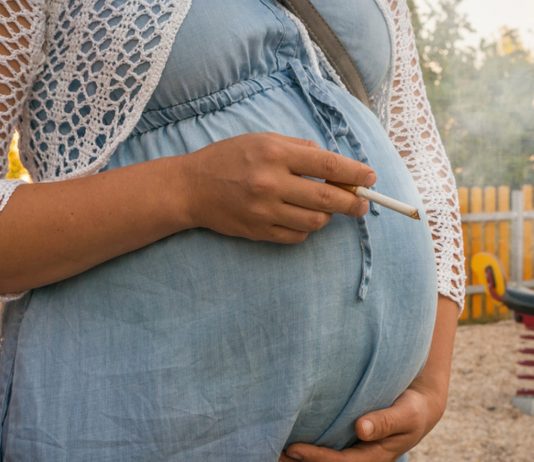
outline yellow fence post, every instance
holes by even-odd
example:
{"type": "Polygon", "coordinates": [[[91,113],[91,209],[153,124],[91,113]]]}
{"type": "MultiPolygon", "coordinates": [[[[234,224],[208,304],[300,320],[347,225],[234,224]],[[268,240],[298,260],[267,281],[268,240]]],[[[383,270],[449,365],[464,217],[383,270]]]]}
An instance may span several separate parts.
{"type": "MultiPolygon", "coordinates": [[[[484,251],[491,253],[496,255],[496,223],[492,221],[484,222],[484,251]]],[[[484,213],[494,213],[496,210],[496,187],[486,187],[484,190],[484,213]]],[[[490,297],[485,296],[485,314],[489,317],[496,317],[496,313],[498,312],[498,304],[490,297]]],[[[480,285],[484,283],[479,280],[480,285]]]]}
{"type": "MultiPolygon", "coordinates": [[[[523,280],[530,280],[534,279],[533,257],[534,251],[534,225],[533,220],[526,219],[524,225],[523,270],[523,280]]],[[[530,211],[534,210],[533,202],[534,190],[533,186],[529,185],[525,185],[522,189],[524,198],[524,211],[530,211]]]]}
{"type": "MultiPolygon", "coordinates": [[[[510,278],[510,262],[509,253],[510,241],[509,237],[510,231],[510,224],[506,221],[500,221],[498,226],[499,230],[498,243],[498,257],[501,262],[507,278],[510,278]]],[[[498,188],[498,212],[506,212],[510,211],[510,188],[506,186],[502,186],[498,188]]],[[[504,317],[508,314],[508,310],[503,304],[499,308],[499,314],[504,317]]]]}
{"type": "MultiPolygon", "coordinates": [[[[482,224],[479,222],[475,222],[471,224],[471,253],[470,257],[479,252],[482,251],[482,224]]],[[[471,188],[470,201],[470,213],[481,213],[483,208],[482,199],[482,189],[478,187],[471,188]]],[[[472,298],[472,319],[477,320],[481,318],[483,313],[482,309],[484,302],[485,294],[474,294],[472,298]]],[[[472,277],[471,279],[474,284],[483,284],[483,281],[479,281],[472,277]]]]}
{"type": "MultiPolygon", "coordinates": [[[[466,284],[469,284],[471,280],[470,257],[470,242],[468,230],[468,224],[462,223],[463,242],[465,259],[465,269],[467,277],[466,284]]],[[[469,190],[465,187],[459,187],[458,192],[460,209],[461,215],[469,213],[469,190]]],[[[469,320],[471,308],[471,296],[466,296],[464,308],[463,312],[460,318],[461,321],[469,320]]]]}

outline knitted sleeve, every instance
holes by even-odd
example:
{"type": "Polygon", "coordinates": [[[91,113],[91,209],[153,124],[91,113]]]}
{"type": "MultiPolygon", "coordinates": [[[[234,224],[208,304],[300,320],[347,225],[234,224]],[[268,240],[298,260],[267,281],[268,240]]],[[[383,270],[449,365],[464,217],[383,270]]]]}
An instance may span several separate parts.
{"type": "Polygon", "coordinates": [[[44,0],[5,0],[0,5],[0,212],[2,211],[14,191],[22,182],[6,180],[8,161],[7,156],[11,140],[21,118],[23,107],[38,66],[38,62],[42,57],[42,51],[45,23],[44,0]]]}
{"type": "Polygon", "coordinates": [[[405,0],[389,0],[395,36],[393,73],[387,111],[389,116],[389,127],[390,137],[411,173],[422,197],[434,241],[434,248],[436,257],[439,293],[453,299],[462,309],[465,293],[465,276],[461,219],[455,180],[428,101],[418,57],[409,9],[405,0]]]}
{"type": "MultiPolygon", "coordinates": [[[[15,189],[24,182],[6,179],[8,168],[8,153],[11,140],[21,118],[24,104],[34,77],[37,71],[39,61],[42,57],[42,51],[45,22],[44,0],[6,0],[0,3],[0,216],[15,189]]],[[[10,296],[0,296],[0,303],[14,298],[18,298],[21,294],[10,296]]]]}

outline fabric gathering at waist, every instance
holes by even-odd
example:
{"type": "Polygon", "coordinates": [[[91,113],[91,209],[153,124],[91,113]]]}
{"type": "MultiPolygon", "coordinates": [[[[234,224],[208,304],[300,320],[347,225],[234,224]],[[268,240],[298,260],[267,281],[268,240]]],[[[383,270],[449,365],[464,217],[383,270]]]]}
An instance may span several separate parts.
{"type": "Polygon", "coordinates": [[[283,69],[268,75],[260,76],[234,83],[226,88],[190,101],[155,110],[148,110],[143,113],[130,136],[134,136],[191,118],[208,114],[220,110],[258,94],[277,88],[298,85],[289,75],[289,69],[283,69]]]}

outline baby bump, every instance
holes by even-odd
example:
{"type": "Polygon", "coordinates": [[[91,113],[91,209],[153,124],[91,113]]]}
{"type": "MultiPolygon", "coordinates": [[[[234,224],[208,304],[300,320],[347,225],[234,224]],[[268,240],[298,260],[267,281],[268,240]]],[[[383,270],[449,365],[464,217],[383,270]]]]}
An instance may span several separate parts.
{"type": "MultiPolygon", "coordinates": [[[[19,353],[19,365],[31,360],[33,370],[23,366],[32,377],[25,385],[25,406],[48,407],[47,418],[61,409],[38,401],[43,388],[83,408],[102,427],[88,431],[95,441],[107,435],[105,414],[127,434],[148,420],[154,433],[169,427],[169,435],[148,435],[175,449],[176,441],[170,429],[185,436],[180,439],[180,451],[215,443],[222,431],[235,444],[236,435],[248,439],[259,431],[270,436],[260,444],[263,452],[282,447],[289,441],[315,441],[336,447],[345,445],[352,437],[352,421],[370,409],[388,405],[410,382],[422,365],[428,344],[435,293],[428,253],[420,241],[427,239],[417,223],[384,212],[368,219],[373,251],[373,265],[368,294],[364,301],[356,301],[361,259],[358,230],[351,218],[335,216],[330,225],[299,246],[282,246],[220,236],[202,229],[179,234],[107,263],[76,278],[34,292],[22,329],[25,342],[19,353]],[[106,400],[99,401],[104,389],[106,400]]],[[[83,421],[73,423],[77,435],[88,432],[83,421]]]]}
{"type": "Polygon", "coordinates": [[[428,344],[435,293],[426,232],[422,224],[383,210],[379,216],[368,216],[373,253],[373,272],[365,301],[355,300],[361,264],[360,238],[353,219],[336,215],[327,227],[299,246],[282,246],[223,237],[204,229],[182,233],[107,263],[76,278],[34,292],[21,332],[26,340],[18,356],[31,378],[24,389],[25,406],[50,407],[44,414],[53,423],[52,415],[62,409],[38,401],[43,388],[82,407],[102,428],[84,428],[84,421],[74,421],[72,434],[89,434],[96,442],[107,433],[106,415],[127,434],[148,418],[155,433],[147,436],[163,442],[173,451],[177,443],[171,431],[192,436],[180,439],[180,451],[204,446],[224,432],[229,442],[261,432],[270,436],[260,444],[261,452],[283,447],[288,441],[316,441],[336,447],[346,444],[352,435],[352,419],[372,408],[387,406],[409,383],[421,366],[428,344]],[[99,401],[103,389],[108,398],[99,401]],[[160,434],[162,428],[169,428],[169,434],[160,434]]]}
{"type": "MultiPolygon", "coordinates": [[[[367,297],[359,302],[356,295],[361,277],[362,237],[355,219],[336,214],[326,228],[311,235],[305,243],[292,246],[253,242],[198,229],[183,232],[105,263],[77,277],[34,291],[20,332],[24,341],[17,353],[16,381],[21,383],[12,399],[24,408],[39,409],[42,423],[29,413],[19,428],[48,427],[48,422],[69,421],[69,428],[60,430],[71,435],[85,435],[85,442],[139,438],[141,451],[157,444],[164,459],[178,450],[198,459],[198,447],[211,461],[223,454],[264,461],[290,441],[313,441],[339,448],[351,440],[353,419],[368,410],[388,405],[404,390],[423,365],[430,339],[436,298],[435,268],[428,226],[382,208],[378,216],[366,216],[372,251],[372,270],[367,297]],[[42,401],[43,392],[77,405],[67,409],[42,401]],[[86,419],[66,419],[65,412],[76,414],[82,407],[86,419]]],[[[378,177],[377,190],[420,207],[420,200],[411,178],[383,132],[364,111],[354,111],[350,119],[378,177]]],[[[266,129],[325,142],[317,128],[288,130],[283,118],[273,114],[266,129]]],[[[211,137],[182,137],[184,144],[199,144],[225,136],[205,127],[197,128],[211,137]]],[[[338,140],[343,154],[352,155],[348,144],[338,140]]],[[[311,120],[304,127],[316,127],[311,120]]],[[[285,117],[305,117],[289,113],[285,117]]]]}

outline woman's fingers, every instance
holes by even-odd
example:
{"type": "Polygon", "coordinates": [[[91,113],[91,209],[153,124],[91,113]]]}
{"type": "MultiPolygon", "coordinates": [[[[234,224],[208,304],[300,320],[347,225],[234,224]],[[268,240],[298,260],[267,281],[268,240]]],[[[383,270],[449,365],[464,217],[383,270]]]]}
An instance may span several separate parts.
{"type": "Polygon", "coordinates": [[[306,444],[296,444],[289,447],[284,456],[289,457],[289,461],[316,462],[394,462],[413,445],[410,441],[404,441],[409,438],[405,435],[398,435],[379,442],[374,443],[360,443],[351,448],[340,451],[306,444]]]}
{"type": "Polygon", "coordinates": [[[274,225],[269,228],[267,236],[261,240],[266,240],[271,242],[275,242],[281,244],[298,244],[303,242],[308,238],[309,232],[299,231],[282,226],[278,225],[274,225]]]}
{"type": "Polygon", "coordinates": [[[299,175],[303,175],[343,183],[368,187],[373,185],[376,181],[376,175],[373,169],[367,165],[357,161],[329,151],[295,144],[295,145],[288,149],[288,156],[287,163],[292,173],[299,175]]]}
{"type": "Polygon", "coordinates": [[[425,424],[428,419],[429,407],[424,397],[419,392],[408,389],[396,400],[392,406],[384,409],[371,412],[357,419],[355,423],[355,430],[358,437],[364,441],[378,441],[394,435],[411,434],[416,435],[416,437],[421,438],[425,430],[425,424]]]}
{"type": "Polygon", "coordinates": [[[187,209],[192,227],[204,227],[223,234],[245,237],[252,240],[264,240],[286,243],[298,243],[306,239],[308,233],[316,231],[326,225],[332,213],[344,213],[348,215],[361,216],[367,212],[368,206],[367,202],[340,188],[302,177],[306,176],[330,180],[335,182],[369,186],[376,180],[373,170],[364,164],[320,148],[317,142],[270,133],[243,135],[208,145],[192,155],[181,158],[188,184],[189,199],[187,209]]]}
{"type": "Polygon", "coordinates": [[[406,433],[413,431],[413,422],[407,417],[407,413],[404,409],[393,406],[393,407],[371,413],[357,420],[356,425],[356,432],[359,438],[364,441],[377,441],[394,435],[406,433]]]}
{"type": "Polygon", "coordinates": [[[321,145],[317,142],[313,140],[302,138],[295,137],[284,135],[280,133],[274,132],[266,132],[267,135],[274,139],[279,140],[283,142],[288,142],[296,144],[303,146],[312,147],[318,149],[322,149],[321,145]]]}
{"type": "Polygon", "coordinates": [[[276,224],[297,231],[309,232],[318,231],[328,224],[331,218],[331,214],[320,211],[316,211],[288,204],[282,204],[276,214],[276,224]]]}
{"type": "Polygon", "coordinates": [[[294,444],[288,448],[285,454],[289,457],[291,461],[320,462],[348,462],[346,455],[342,452],[323,447],[316,446],[308,444],[294,444]]]}
{"type": "Polygon", "coordinates": [[[363,216],[369,210],[369,204],[367,200],[357,197],[352,193],[340,188],[321,182],[295,176],[282,186],[282,196],[285,202],[309,209],[313,210],[317,210],[329,213],[341,213],[354,216],[363,216]]]}
{"type": "Polygon", "coordinates": [[[280,456],[278,462],[294,462],[297,460],[290,458],[284,451],[280,456]]]}

